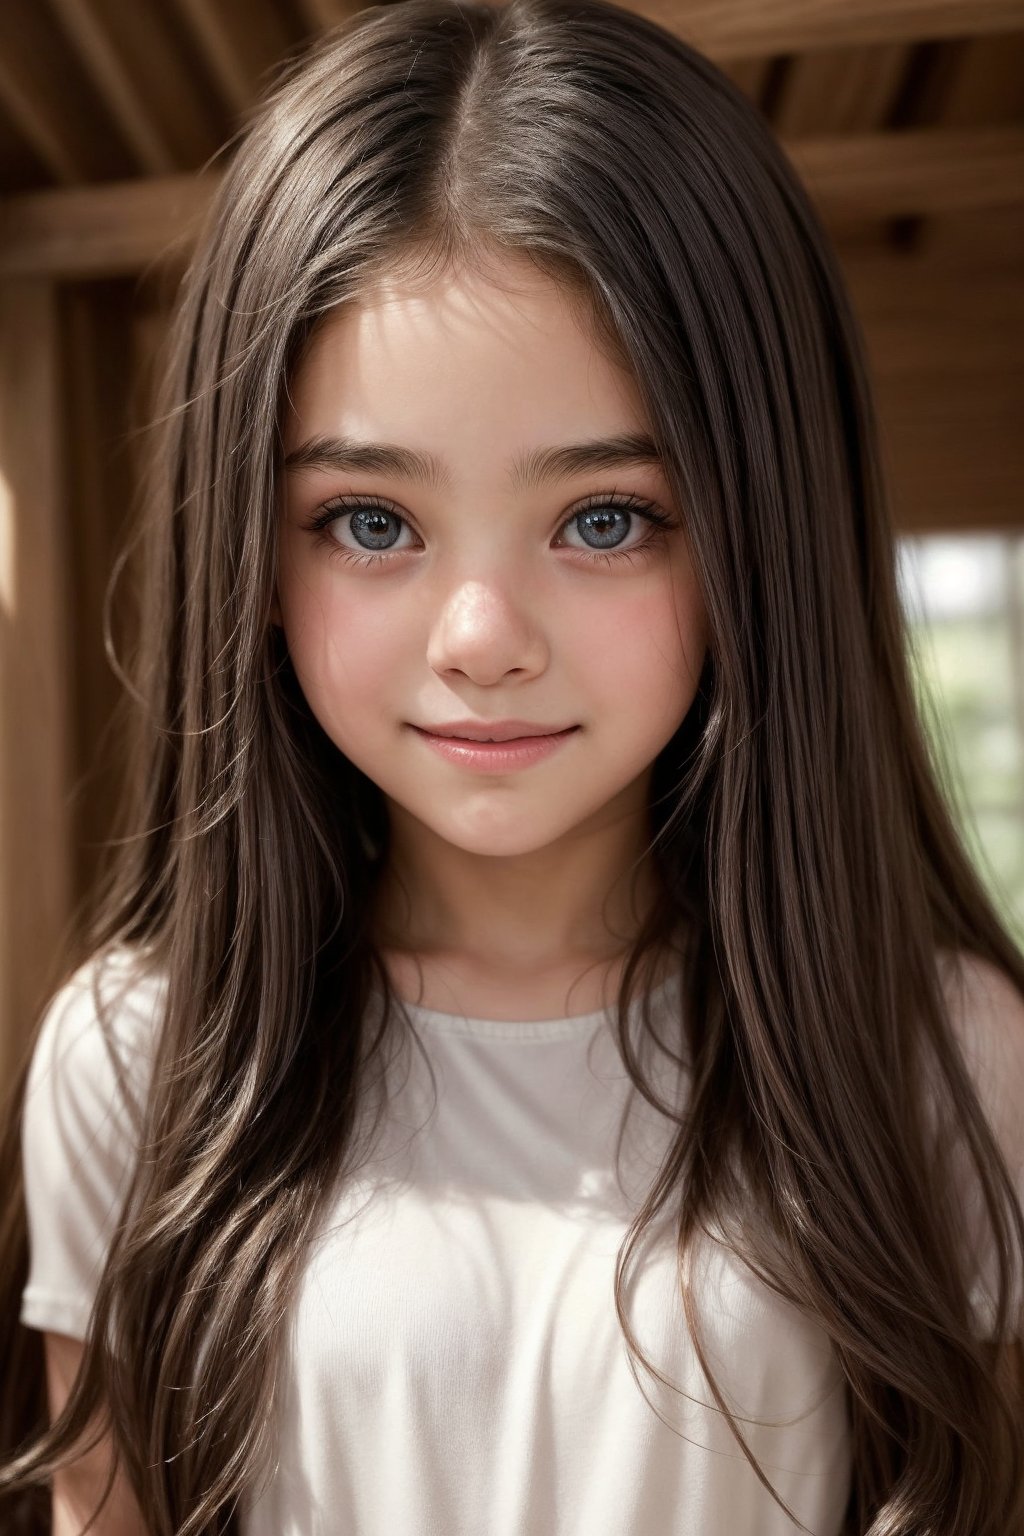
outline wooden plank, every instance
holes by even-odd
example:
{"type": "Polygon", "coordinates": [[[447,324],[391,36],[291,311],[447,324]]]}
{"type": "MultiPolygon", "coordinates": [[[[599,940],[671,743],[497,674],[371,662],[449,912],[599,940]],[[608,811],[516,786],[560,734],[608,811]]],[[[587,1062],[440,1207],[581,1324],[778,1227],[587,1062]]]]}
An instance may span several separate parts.
{"type": "Polygon", "coordinates": [[[174,157],[137,81],[126,69],[111,38],[86,0],[50,0],[64,33],[106,104],[112,118],[141,170],[150,174],[168,174],[177,168],[174,157]]]}
{"type": "Polygon", "coordinates": [[[767,78],[772,64],[771,59],[763,58],[738,58],[725,61],[722,66],[723,72],[729,76],[736,86],[757,105],[760,105],[767,78]]]}
{"type": "MultiPolygon", "coordinates": [[[[907,42],[922,38],[938,38],[1014,31],[1024,26],[1024,8],[1019,0],[630,0],[630,8],[659,22],[716,59],[737,58],[877,42],[907,42]]],[[[327,29],[359,7],[350,0],[294,0],[308,30],[313,33],[327,29]]]]}
{"type": "Polygon", "coordinates": [[[970,385],[948,374],[924,381],[901,379],[884,372],[875,381],[884,452],[889,471],[894,521],[902,532],[1024,530],[1024,516],[1020,488],[1024,474],[1024,443],[1020,431],[1021,375],[1006,375],[972,380],[970,385]]]}
{"type": "MultiPolygon", "coordinates": [[[[1024,127],[953,129],[934,128],[820,138],[786,144],[786,151],[826,220],[848,216],[888,216],[998,207],[1024,202],[1024,127]]],[[[219,172],[209,172],[24,194],[0,202],[0,275],[33,273],[69,277],[127,274],[155,262],[182,263],[206,212],[219,172]]]]}
{"type": "Polygon", "coordinates": [[[3,190],[3,195],[14,195],[52,185],[52,175],[50,169],[41,159],[10,116],[0,106],[0,186],[3,190]]]}
{"type": "Polygon", "coordinates": [[[1024,33],[1001,37],[972,38],[964,50],[959,69],[943,103],[941,121],[947,127],[960,127],[1018,121],[1024,117],[1024,33]]]}
{"type": "Polygon", "coordinates": [[[71,278],[111,276],[136,272],[153,263],[185,262],[220,175],[215,171],[23,194],[0,202],[0,274],[33,273],[71,278]]]}
{"type": "Polygon", "coordinates": [[[840,251],[843,270],[867,345],[898,525],[908,531],[1024,528],[1024,435],[1020,430],[1020,402],[1024,395],[1024,291],[1019,280],[1019,252],[1024,241],[1024,208],[996,210],[986,219],[988,242],[978,241],[974,219],[946,214],[931,223],[921,248],[904,256],[878,245],[840,251]]]}
{"type": "Polygon", "coordinates": [[[0,5],[0,106],[57,183],[69,184],[130,176],[136,167],[110,121],[104,100],[84,74],[60,26],[47,7],[34,0],[4,0],[0,5]]]}
{"type": "Polygon", "coordinates": [[[53,285],[43,279],[23,279],[0,284],[0,489],[0,736],[5,748],[0,754],[0,1094],[5,1090],[37,1013],[63,964],[70,928],[73,891],[69,799],[69,666],[67,625],[69,569],[63,477],[61,386],[57,310],[53,285]]]}
{"type": "MultiPolygon", "coordinates": [[[[65,363],[65,387],[68,537],[63,552],[67,567],[74,572],[74,595],[68,618],[73,659],[72,713],[74,794],[72,807],[73,869],[75,892],[92,892],[104,858],[103,843],[113,832],[115,811],[123,791],[123,755],[120,742],[110,736],[111,719],[123,687],[107,658],[104,645],[104,605],[115,558],[133,511],[137,471],[135,430],[150,402],[134,368],[134,311],[140,300],[134,279],[116,279],[67,285],[61,292],[60,321],[65,363]]],[[[123,618],[126,581],[120,578],[110,616],[116,653],[123,657],[126,637],[123,618]]]]}
{"type": "Polygon", "coordinates": [[[822,48],[1013,32],[1024,27],[1023,0],[639,0],[630,7],[668,28],[715,59],[785,53],[822,48]]]}
{"type": "Polygon", "coordinates": [[[907,64],[908,50],[902,43],[888,43],[824,49],[792,57],[771,120],[774,131],[784,139],[796,141],[804,137],[874,131],[886,126],[887,113],[896,96],[907,64]]]}
{"type": "Polygon", "coordinates": [[[189,31],[227,106],[234,117],[241,118],[250,110],[261,95],[275,66],[295,46],[303,40],[304,33],[268,0],[256,5],[250,0],[171,0],[189,31]]]}
{"type": "Polygon", "coordinates": [[[70,185],[78,180],[81,167],[79,158],[67,141],[61,124],[56,121],[48,103],[39,101],[19,71],[0,52],[0,106],[32,153],[43,165],[50,176],[58,183],[70,185]]]}
{"type": "Polygon", "coordinates": [[[202,165],[224,144],[232,126],[200,56],[165,0],[87,0],[96,30],[115,48],[118,66],[145,104],[146,110],[175,169],[185,170],[202,165]]]}
{"type": "Polygon", "coordinates": [[[308,33],[313,34],[329,29],[347,16],[363,8],[356,0],[294,0],[295,6],[308,33]]]}
{"type": "Polygon", "coordinates": [[[937,128],[910,129],[797,141],[784,146],[824,218],[852,211],[859,215],[933,214],[1020,204],[1024,199],[1024,127],[1014,126],[960,130],[937,128]]]}

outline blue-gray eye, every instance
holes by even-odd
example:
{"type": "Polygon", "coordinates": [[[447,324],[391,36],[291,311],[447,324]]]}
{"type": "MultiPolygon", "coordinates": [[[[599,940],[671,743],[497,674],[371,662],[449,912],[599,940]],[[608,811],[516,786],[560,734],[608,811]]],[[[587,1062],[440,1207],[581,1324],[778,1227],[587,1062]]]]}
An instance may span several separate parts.
{"type": "MultiPolygon", "coordinates": [[[[676,521],[638,495],[594,494],[563,523],[562,531],[575,525],[582,538],[594,538],[593,554],[578,546],[567,546],[585,557],[610,563],[617,556],[624,560],[647,552],[676,521]],[[629,534],[634,516],[643,519],[649,526],[649,534],[644,540],[620,552],[618,547],[629,534]]],[[[369,564],[388,559],[393,554],[405,554],[408,548],[396,549],[397,540],[406,521],[391,503],[378,496],[338,497],[327,503],[307,526],[311,531],[325,534],[331,554],[357,564],[369,564]],[[327,529],[344,518],[348,518],[348,528],[361,543],[358,551],[343,545],[327,529]]]]}

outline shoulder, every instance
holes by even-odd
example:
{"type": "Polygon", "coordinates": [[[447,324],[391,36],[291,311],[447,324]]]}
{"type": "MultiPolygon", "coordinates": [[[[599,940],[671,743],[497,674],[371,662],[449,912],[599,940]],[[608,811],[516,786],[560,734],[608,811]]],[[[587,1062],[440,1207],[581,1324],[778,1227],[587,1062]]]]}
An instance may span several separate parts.
{"type": "Polygon", "coordinates": [[[937,962],[945,996],[952,1011],[953,1022],[963,1035],[964,1042],[985,1047],[995,1044],[1000,1037],[1014,1038],[1024,1027],[1024,999],[1011,977],[998,966],[971,951],[938,949],[937,962]]]}
{"type": "Polygon", "coordinates": [[[145,1093],[166,992],[166,980],[138,950],[121,947],[96,954],[81,965],[48,1002],[39,1026],[26,1085],[25,1115],[27,1123],[41,1115],[49,1119],[59,1115],[59,1129],[69,1134],[92,1127],[101,1116],[120,1110],[131,1116],[138,1112],[145,1093]]]}
{"type": "Polygon", "coordinates": [[[22,1299],[21,1321],[30,1326],[84,1338],[92,1299],[108,1242],[137,1154],[143,1111],[166,985],[136,951],[116,950],[91,957],[53,995],[40,1022],[28,1073],[20,1126],[24,1196],[28,1227],[30,1267],[22,1299]]]}
{"type": "Polygon", "coordinates": [[[982,1105],[1006,1154],[1017,1167],[1024,1165],[1024,1128],[1020,1111],[1024,1096],[1024,999],[1011,978],[1003,970],[972,952],[941,950],[938,957],[939,973],[953,1036],[982,1105]]]}
{"type": "MultiPolygon", "coordinates": [[[[1024,999],[1011,978],[1001,969],[971,952],[944,952],[940,957],[940,975],[952,1033],[980,1106],[1004,1161],[1018,1206],[1024,1212],[1024,1065],[1024,999]]],[[[990,1338],[996,1334],[997,1246],[975,1165],[966,1147],[961,1123],[948,1124],[935,1152],[949,1156],[958,1206],[958,1218],[969,1267],[970,1298],[976,1333],[990,1338]]],[[[1012,1335],[1020,1326],[1020,1310],[1024,1304],[1024,1256],[1012,1250],[1009,1272],[1009,1297],[1012,1335]]]]}

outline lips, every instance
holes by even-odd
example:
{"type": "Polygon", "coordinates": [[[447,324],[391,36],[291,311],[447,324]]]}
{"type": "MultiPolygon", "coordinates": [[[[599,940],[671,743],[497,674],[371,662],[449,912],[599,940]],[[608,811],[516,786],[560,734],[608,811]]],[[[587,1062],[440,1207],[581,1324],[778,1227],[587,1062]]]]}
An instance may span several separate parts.
{"type": "Polygon", "coordinates": [[[514,746],[525,742],[545,740],[557,736],[568,734],[575,727],[560,731],[536,731],[508,737],[471,737],[460,735],[442,735],[441,739],[462,743],[472,746],[514,746]]]}
{"type": "Polygon", "coordinates": [[[413,727],[427,734],[448,739],[486,743],[505,742],[565,734],[577,726],[561,727],[516,720],[509,720],[500,722],[484,723],[468,721],[462,722],[452,722],[430,727],[413,727]]]}
{"type": "Polygon", "coordinates": [[[460,771],[477,773],[506,775],[526,770],[556,754],[578,727],[574,726],[562,731],[551,731],[528,737],[516,737],[488,742],[438,734],[418,728],[428,750],[439,755],[460,771]]]}
{"type": "Polygon", "coordinates": [[[525,740],[539,739],[549,735],[562,734],[556,731],[543,731],[536,728],[511,735],[469,735],[461,733],[435,732],[431,733],[451,740],[462,741],[479,744],[499,744],[525,740]]]}

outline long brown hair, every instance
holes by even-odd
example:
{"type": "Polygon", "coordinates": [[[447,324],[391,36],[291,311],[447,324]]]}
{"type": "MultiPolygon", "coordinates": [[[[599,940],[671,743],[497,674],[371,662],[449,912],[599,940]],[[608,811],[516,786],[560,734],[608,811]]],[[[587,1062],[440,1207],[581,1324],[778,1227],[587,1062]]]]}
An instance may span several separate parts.
{"type": "MultiPolygon", "coordinates": [[[[745,1261],[827,1330],[848,1384],[854,1472],[847,1530],[879,1536],[1002,1536],[1023,1515],[1024,1432],[995,1373],[995,1345],[974,1335],[955,1201],[947,1199],[920,1087],[930,1080],[976,1165],[1000,1265],[996,1333],[1022,1332],[1009,1296],[1024,1229],[1006,1168],[957,1048],[939,975],[939,952],[967,952],[998,968],[1024,996],[1024,963],[965,856],[914,703],[865,355],[835,259],[804,191],[758,112],[706,58],[655,23],[603,0],[406,0],[361,9],[306,56],[289,59],[228,165],[179,298],[140,536],[146,564],[141,633],[126,687],[132,792],[81,954],[132,945],[168,979],[138,1160],[99,1286],[81,1370],[64,1413],[47,1430],[39,1335],[16,1322],[27,1257],[17,1140],[23,1073],[7,1118],[0,1318],[4,1332],[0,1505],[10,1528],[45,1529],[40,1489],[103,1404],[120,1457],[155,1536],[231,1531],[240,1492],[258,1481],[288,1302],[339,1171],[356,1165],[355,1115],[385,1033],[368,1025],[371,990],[389,983],[366,918],[389,840],[381,793],[336,750],[307,707],[270,614],[274,586],[282,392],[319,318],[386,274],[430,275],[499,248],[524,253],[581,299],[638,382],[696,560],[712,635],[697,702],[654,767],[650,852],[662,889],[620,979],[617,1026],[630,1075],[645,1085],[623,1021],[655,954],[686,919],[678,1045],[692,1057],[692,1097],[660,1173],[620,1250],[615,1303],[631,1252],[658,1212],[674,1214],[681,1254],[703,1229],[733,1230],[745,1261]]],[[[699,1348],[700,1311],[686,1288],[681,1302],[699,1348]]]]}

